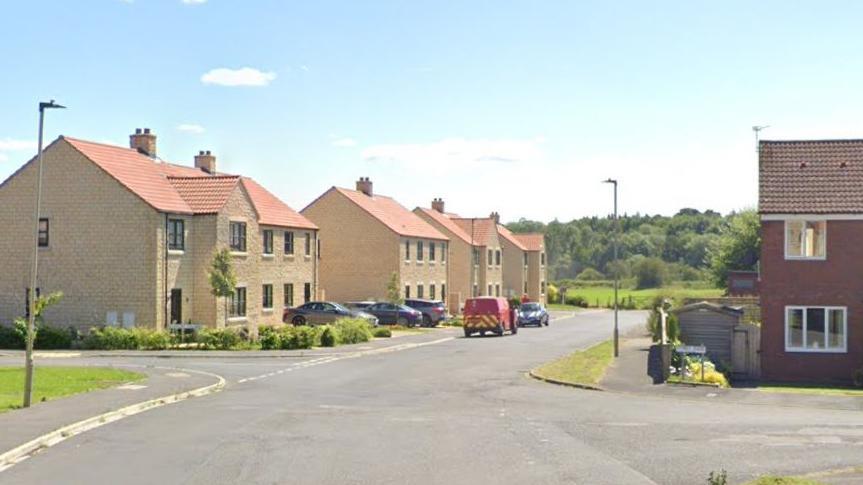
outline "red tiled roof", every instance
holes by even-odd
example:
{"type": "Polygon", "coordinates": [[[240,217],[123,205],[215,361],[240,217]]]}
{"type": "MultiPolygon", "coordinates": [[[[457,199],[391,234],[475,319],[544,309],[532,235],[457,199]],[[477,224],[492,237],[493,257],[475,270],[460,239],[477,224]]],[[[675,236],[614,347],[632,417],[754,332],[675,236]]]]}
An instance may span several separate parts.
{"type": "Polygon", "coordinates": [[[516,238],[520,241],[527,251],[540,251],[544,250],[544,234],[538,233],[525,233],[521,234],[513,234],[515,238],[516,238]]]}
{"type": "Polygon", "coordinates": [[[433,239],[446,241],[450,239],[418,216],[401,205],[392,198],[375,194],[370,197],[361,192],[337,187],[332,189],[345,196],[397,234],[410,237],[433,239]]]}
{"type": "Polygon", "coordinates": [[[168,180],[196,214],[216,214],[226,203],[230,195],[235,189],[239,180],[237,176],[198,176],[191,177],[181,177],[169,176],[168,180]]]}
{"type": "Polygon", "coordinates": [[[152,159],[132,149],[124,148],[81,140],[64,136],[66,141],[123,185],[150,205],[159,211],[188,214],[193,212],[190,206],[186,203],[161,172],[155,169],[156,165],[152,159]]]}
{"type": "Polygon", "coordinates": [[[512,232],[508,230],[505,226],[498,224],[497,227],[499,235],[514,245],[518,248],[522,250],[528,250],[515,236],[512,232]]]}
{"type": "Polygon", "coordinates": [[[258,214],[260,224],[287,227],[317,229],[313,223],[293,210],[253,180],[245,177],[221,174],[209,174],[193,167],[177,165],[155,160],[132,149],[64,137],[72,146],[152,207],[162,212],[189,214],[209,214],[219,212],[240,180],[258,214]]]}
{"type": "Polygon", "coordinates": [[[466,233],[447,215],[439,212],[433,209],[423,208],[416,208],[426,214],[460,239],[470,244],[470,235],[466,233]]]}
{"type": "Polygon", "coordinates": [[[252,179],[245,177],[241,178],[244,187],[252,200],[259,217],[259,224],[283,227],[301,228],[310,229],[317,229],[318,227],[308,219],[296,212],[283,202],[252,179]]]}
{"type": "Polygon", "coordinates": [[[483,246],[488,246],[491,235],[496,231],[496,224],[494,220],[490,218],[452,218],[453,221],[461,227],[464,232],[468,235],[469,241],[472,240],[474,245],[483,246]]]}
{"type": "Polygon", "coordinates": [[[759,143],[759,212],[764,213],[863,213],[863,140],[765,141],[759,143]]]}

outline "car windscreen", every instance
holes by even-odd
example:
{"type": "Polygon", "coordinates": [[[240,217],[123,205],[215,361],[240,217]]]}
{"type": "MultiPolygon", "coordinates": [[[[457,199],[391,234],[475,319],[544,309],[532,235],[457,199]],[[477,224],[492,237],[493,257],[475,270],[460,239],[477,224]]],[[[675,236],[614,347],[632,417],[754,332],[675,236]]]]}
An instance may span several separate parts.
{"type": "Polygon", "coordinates": [[[342,312],[351,312],[348,309],[340,304],[336,303],[332,303],[333,306],[338,310],[342,312]]]}
{"type": "Polygon", "coordinates": [[[541,306],[539,304],[533,303],[526,303],[521,305],[520,309],[523,311],[537,311],[541,310],[541,306]]]}

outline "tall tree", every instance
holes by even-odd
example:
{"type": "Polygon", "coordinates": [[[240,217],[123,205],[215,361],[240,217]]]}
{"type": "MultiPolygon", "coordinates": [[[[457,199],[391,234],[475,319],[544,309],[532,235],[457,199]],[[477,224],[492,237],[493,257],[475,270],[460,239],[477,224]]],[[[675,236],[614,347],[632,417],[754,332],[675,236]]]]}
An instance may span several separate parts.
{"type": "Polygon", "coordinates": [[[390,303],[397,304],[403,304],[404,302],[400,292],[399,281],[399,277],[397,273],[393,272],[387,285],[387,299],[390,303]]]}
{"type": "Polygon", "coordinates": [[[228,298],[234,293],[237,281],[236,276],[232,264],[232,257],[230,252],[227,248],[223,248],[215,253],[212,260],[209,275],[209,280],[211,287],[211,293],[215,296],[224,298],[224,310],[225,326],[227,326],[228,311],[227,306],[228,298]]]}
{"type": "Polygon", "coordinates": [[[753,208],[732,215],[725,228],[721,231],[720,236],[709,252],[710,272],[712,279],[717,286],[724,286],[727,280],[728,272],[735,270],[755,270],[759,260],[761,243],[760,230],[760,221],[757,213],[753,208]]]}

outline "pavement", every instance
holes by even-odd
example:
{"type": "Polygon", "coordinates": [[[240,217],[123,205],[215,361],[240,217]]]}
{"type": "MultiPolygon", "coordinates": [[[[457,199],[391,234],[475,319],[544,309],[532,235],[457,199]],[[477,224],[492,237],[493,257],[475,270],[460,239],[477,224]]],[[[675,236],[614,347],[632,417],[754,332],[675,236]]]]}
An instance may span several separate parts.
{"type": "MultiPolygon", "coordinates": [[[[612,314],[601,310],[559,316],[546,328],[523,328],[516,336],[463,338],[459,329],[447,329],[349,348],[338,348],[338,354],[292,358],[69,357],[63,363],[167,365],[210,372],[226,377],[228,384],[222,392],[154,409],[75,436],[1,473],[0,484],[52,483],[125,484],[175,483],[212,485],[225,483],[420,484],[686,484],[703,483],[711,470],[728,469],[730,483],[740,483],[765,473],[792,475],[861,465],[863,444],[863,415],[858,411],[800,407],[776,407],[713,399],[581,390],[544,383],[525,376],[530,368],[606,339],[610,336],[612,314]]],[[[645,312],[621,312],[620,327],[625,332],[643,327],[645,312]]],[[[1,424],[2,434],[17,426],[15,418],[1,424]]]]}
{"type": "Polygon", "coordinates": [[[699,401],[713,401],[776,407],[802,407],[806,408],[863,411],[863,397],[843,396],[824,396],[792,393],[766,392],[753,387],[738,387],[725,389],[703,386],[691,386],[680,384],[671,384],[655,383],[652,377],[648,375],[648,351],[652,343],[651,339],[638,329],[621,338],[619,358],[610,367],[601,383],[602,387],[608,390],[650,396],[657,396],[675,399],[691,399],[699,401]]]}

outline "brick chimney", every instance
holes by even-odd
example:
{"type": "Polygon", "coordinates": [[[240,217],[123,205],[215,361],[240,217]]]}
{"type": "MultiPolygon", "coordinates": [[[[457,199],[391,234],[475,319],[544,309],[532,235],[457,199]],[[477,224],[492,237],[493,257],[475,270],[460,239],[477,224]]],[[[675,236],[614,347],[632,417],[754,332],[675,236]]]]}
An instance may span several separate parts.
{"type": "Polygon", "coordinates": [[[431,205],[432,209],[440,213],[444,213],[445,211],[445,204],[443,199],[441,198],[436,198],[432,200],[432,204],[431,205]]]}
{"type": "Polygon", "coordinates": [[[139,152],[150,157],[155,158],[156,156],[156,135],[152,133],[149,128],[137,128],[134,134],[130,135],[130,148],[135,149],[139,152]]]}
{"type": "Polygon", "coordinates": [[[371,180],[367,177],[361,177],[356,183],[356,190],[363,193],[369,197],[373,196],[373,184],[371,180]]]}
{"type": "Polygon", "coordinates": [[[499,224],[500,222],[500,218],[499,213],[495,212],[492,212],[489,217],[495,221],[495,224],[499,224]]]}
{"type": "Polygon", "coordinates": [[[199,154],[194,157],[194,163],[195,167],[207,173],[212,174],[216,174],[216,157],[210,153],[212,152],[208,150],[206,151],[199,151],[199,154]]]}

